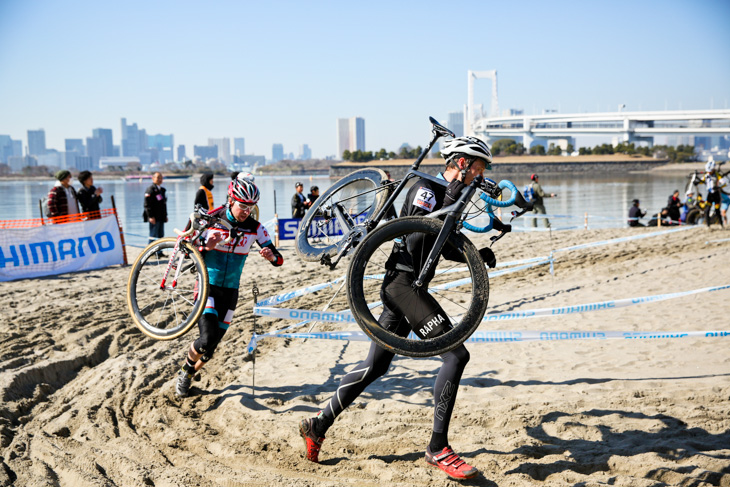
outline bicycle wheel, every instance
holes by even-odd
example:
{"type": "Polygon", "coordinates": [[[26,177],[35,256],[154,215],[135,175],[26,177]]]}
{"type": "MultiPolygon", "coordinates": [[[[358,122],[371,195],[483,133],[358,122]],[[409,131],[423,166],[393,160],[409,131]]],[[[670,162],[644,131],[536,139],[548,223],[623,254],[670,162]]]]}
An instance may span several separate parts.
{"type": "Polygon", "coordinates": [[[387,177],[382,170],[369,168],[356,171],[339,180],[319,197],[303,218],[296,240],[296,249],[299,256],[306,261],[319,261],[323,255],[333,256],[337,254],[353,227],[373,216],[384,206],[390,193],[390,188],[380,184],[387,177]]]}
{"type": "Polygon", "coordinates": [[[200,253],[194,246],[185,241],[181,241],[177,252],[174,252],[177,238],[164,238],[154,242],[144,249],[134,263],[130,272],[127,288],[127,300],[129,311],[135,323],[143,333],[153,338],[161,340],[170,340],[183,335],[196,323],[204,310],[209,290],[207,269],[200,253]],[[161,285],[169,263],[170,267],[163,289],[161,285]],[[158,252],[171,252],[166,257],[158,257],[158,252]],[[176,273],[179,265],[180,272],[176,273]]]}
{"type": "MultiPolygon", "coordinates": [[[[351,261],[348,272],[348,303],[353,316],[360,327],[375,343],[389,351],[406,356],[419,357],[439,355],[455,348],[466,340],[477,328],[483,317],[488,303],[489,285],[487,271],[479,252],[464,235],[453,233],[448,239],[442,254],[453,255],[458,252],[465,262],[456,262],[440,257],[436,265],[434,276],[428,284],[428,291],[451,320],[452,328],[440,336],[424,339],[403,338],[381,327],[378,322],[378,317],[383,310],[380,293],[385,270],[384,265],[390,256],[394,245],[401,245],[410,235],[423,234],[435,240],[444,223],[437,219],[422,217],[404,217],[389,222],[371,232],[358,246],[351,261]]],[[[403,303],[418,303],[409,293],[422,292],[407,285],[396,299],[403,303]]],[[[430,252],[430,248],[419,249],[425,257],[430,252]]],[[[407,276],[412,282],[416,276],[410,272],[407,276]]]]}

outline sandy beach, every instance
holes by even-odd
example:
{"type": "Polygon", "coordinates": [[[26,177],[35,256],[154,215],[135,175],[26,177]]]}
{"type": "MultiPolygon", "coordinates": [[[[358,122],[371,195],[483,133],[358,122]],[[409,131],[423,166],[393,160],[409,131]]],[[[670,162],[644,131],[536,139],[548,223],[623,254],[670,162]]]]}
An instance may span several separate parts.
{"type": "MultiPolygon", "coordinates": [[[[290,241],[281,246],[286,263],[277,269],[253,254],[247,263],[235,320],[215,356],[193,384],[191,397],[180,400],[173,395],[174,376],[197,329],[172,342],[155,341],[140,333],[128,315],[125,300],[128,266],[0,284],[3,305],[0,329],[0,486],[383,486],[430,486],[457,485],[422,459],[432,425],[432,388],[440,359],[396,358],[389,373],[374,384],[334,423],[322,448],[319,465],[306,462],[297,423],[325,406],[343,374],[365,357],[368,342],[269,338],[261,341],[254,363],[246,351],[253,327],[251,283],[256,282],[263,298],[342,276],[345,266],[331,272],[317,264],[300,262],[290,241]]],[[[482,474],[462,484],[485,486],[730,486],[730,337],[677,339],[553,341],[467,344],[472,356],[463,377],[450,429],[450,445],[482,474]]],[[[700,228],[556,254],[554,276],[546,265],[490,279],[489,312],[520,311],[678,292],[730,284],[729,230],[700,228]]],[[[730,330],[730,289],[622,308],[517,321],[483,323],[479,330],[672,331],[730,330]]],[[[658,228],[512,233],[493,246],[499,262],[546,255],[560,247],[657,232],[658,228]]],[[[285,307],[320,309],[333,295],[330,289],[289,301],[285,307]]],[[[295,322],[256,318],[260,332],[279,329],[295,322]]],[[[355,324],[325,324],[314,330],[355,330],[355,324]]],[[[131,262],[140,250],[129,248],[131,262]]],[[[478,247],[488,236],[473,238],[478,247]]]]}

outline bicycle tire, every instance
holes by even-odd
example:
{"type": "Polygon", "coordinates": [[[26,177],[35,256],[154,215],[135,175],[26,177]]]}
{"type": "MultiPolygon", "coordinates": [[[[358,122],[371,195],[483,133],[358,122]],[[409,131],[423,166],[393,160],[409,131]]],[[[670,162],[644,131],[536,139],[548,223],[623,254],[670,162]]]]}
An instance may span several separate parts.
{"type": "Polygon", "coordinates": [[[158,252],[174,250],[178,239],[170,237],[157,240],[144,249],[136,259],[131,269],[127,285],[127,303],[130,314],[136,326],[149,337],[160,340],[172,340],[185,334],[193,327],[204,311],[209,289],[207,268],[198,249],[185,240],[181,241],[177,253],[163,258],[157,257],[158,252]],[[180,255],[184,256],[180,273],[174,289],[169,284],[174,278],[176,268],[171,266],[164,290],[159,285],[170,260],[175,257],[175,265],[179,264],[180,255]]]}
{"type": "Polygon", "coordinates": [[[303,260],[313,262],[320,261],[323,255],[333,256],[338,253],[348,234],[344,232],[340,235],[326,235],[332,233],[336,220],[331,210],[332,206],[346,198],[350,198],[347,202],[347,208],[348,214],[362,220],[369,219],[379,211],[385,204],[390,194],[390,188],[380,184],[387,179],[385,172],[379,169],[369,168],[356,171],[340,179],[320,196],[305,214],[296,238],[296,252],[303,260]]]}
{"type": "MultiPolygon", "coordinates": [[[[383,348],[397,354],[414,357],[425,357],[439,355],[454,349],[468,339],[481,322],[487,307],[489,294],[489,283],[487,271],[479,252],[468,238],[461,234],[453,233],[445,243],[462,253],[466,263],[452,263],[459,266],[466,266],[466,273],[470,279],[471,291],[450,291],[463,300],[468,297],[470,301],[468,305],[462,306],[464,310],[461,320],[452,329],[437,337],[420,340],[401,337],[381,327],[372,312],[368,302],[379,289],[379,283],[372,284],[374,267],[384,273],[383,266],[378,260],[386,259],[393,241],[413,233],[424,233],[435,237],[442,228],[443,222],[437,219],[422,217],[403,217],[391,221],[375,229],[358,245],[349,266],[347,280],[347,297],[351,312],[356,322],[368,337],[383,348]]],[[[437,287],[436,278],[454,279],[456,273],[446,268],[444,272],[437,271],[429,286],[429,293],[437,287]]],[[[449,298],[440,295],[437,301],[447,314],[451,312],[443,305],[449,298]]],[[[441,257],[437,265],[452,265],[451,261],[441,257]]],[[[454,282],[465,281],[465,277],[454,282]]]]}

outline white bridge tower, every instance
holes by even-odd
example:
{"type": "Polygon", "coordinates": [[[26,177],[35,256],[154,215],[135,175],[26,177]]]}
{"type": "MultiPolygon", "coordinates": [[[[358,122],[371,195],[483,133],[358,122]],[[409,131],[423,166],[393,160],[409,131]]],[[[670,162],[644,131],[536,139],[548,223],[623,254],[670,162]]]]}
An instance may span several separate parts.
{"type": "Polygon", "coordinates": [[[492,82],[492,95],[490,111],[490,117],[499,117],[497,82],[497,70],[483,71],[474,71],[468,70],[468,103],[464,115],[465,119],[464,123],[465,135],[474,135],[473,128],[473,124],[478,117],[483,119],[485,115],[482,112],[481,105],[478,106],[478,114],[477,108],[474,104],[474,80],[482,78],[490,79],[492,82]]]}

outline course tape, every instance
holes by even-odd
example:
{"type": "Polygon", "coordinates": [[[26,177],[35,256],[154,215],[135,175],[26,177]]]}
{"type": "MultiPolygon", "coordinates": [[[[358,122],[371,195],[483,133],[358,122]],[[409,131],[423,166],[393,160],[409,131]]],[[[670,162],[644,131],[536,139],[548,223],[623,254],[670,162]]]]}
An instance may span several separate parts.
{"type": "MultiPolygon", "coordinates": [[[[476,331],[465,343],[495,343],[541,341],[605,340],[610,339],[637,339],[641,340],[654,339],[671,339],[697,337],[712,338],[725,338],[730,337],[730,331],[681,331],[673,332],[653,331],[649,332],[609,331],[600,332],[594,331],[551,331],[516,330],[512,331],[476,331]]],[[[323,339],[353,341],[369,341],[368,337],[361,331],[347,331],[343,332],[287,333],[274,335],[284,338],[323,339]]]]}
{"type": "MultiPolygon", "coordinates": [[[[511,312],[495,313],[485,315],[482,321],[502,321],[571,314],[622,308],[642,304],[673,299],[701,293],[730,289],[730,284],[680,292],[597,302],[578,305],[511,312]]],[[[347,322],[357,323],[349,310],[338,312],[327,312],[312,310],[266,307],[256,306],[253,311],[256,315],[282,319],[302,319],[312,321],[335,323],[347,322]]],[[[448,283],[455,285],[461,281],[455,281],[455,283],[448,283]]]]}
{"type": "Polygon", "coordinates": [[[712,292],[730,288],[730,284],[728,285],[716,286],[675,293],[663,294],[616,300],[597,302],[573,306],[568,306],[552,308],[546,308],[513,312],[508,312],[488,314],[484,316],[483,321],[500,321],[531,318],[548,316],[563,315],[628,307],[635,305],[674,299],[685,296],[707,292],[712,292]]]}

